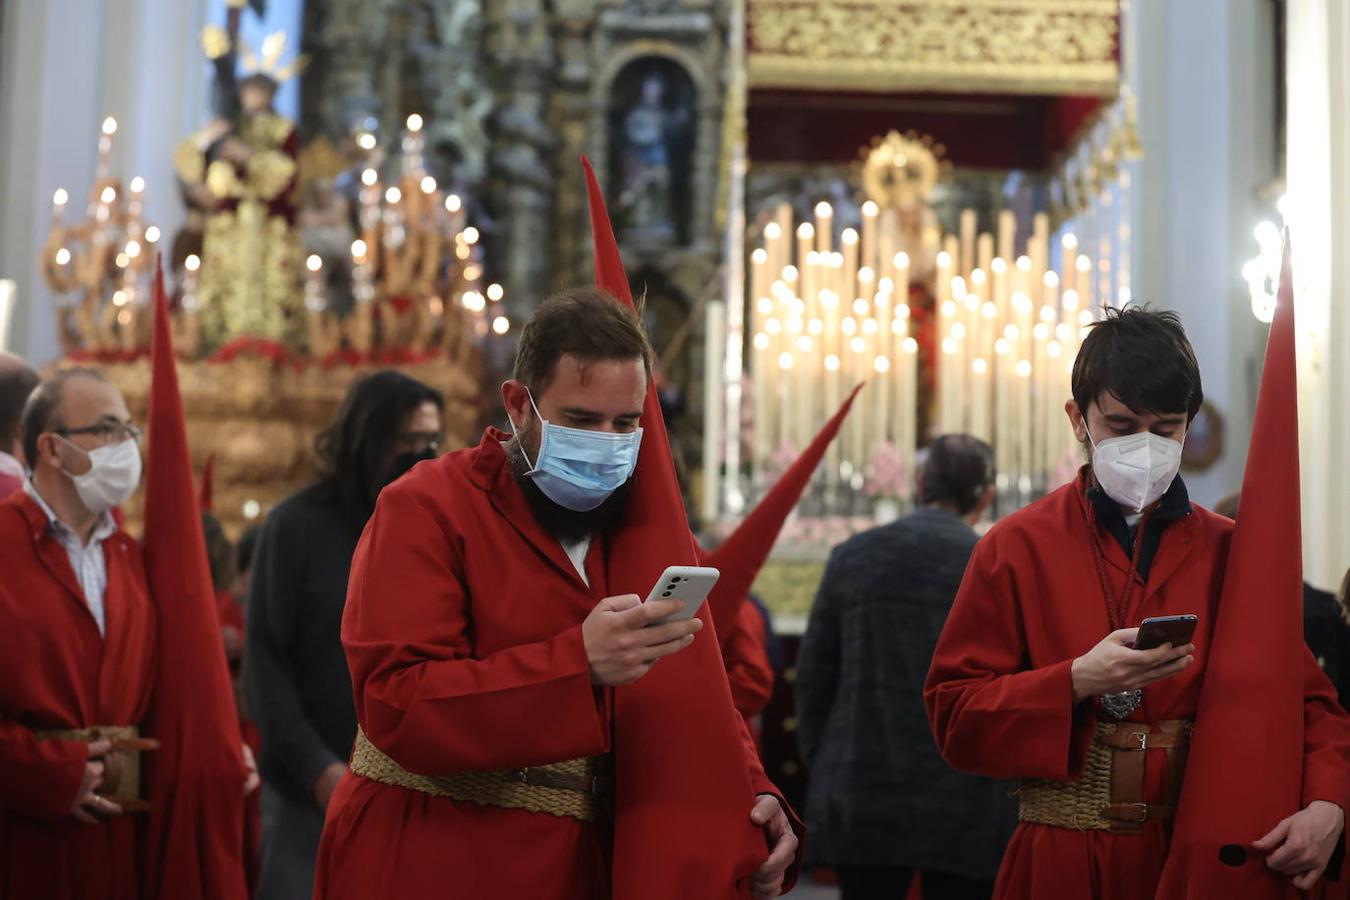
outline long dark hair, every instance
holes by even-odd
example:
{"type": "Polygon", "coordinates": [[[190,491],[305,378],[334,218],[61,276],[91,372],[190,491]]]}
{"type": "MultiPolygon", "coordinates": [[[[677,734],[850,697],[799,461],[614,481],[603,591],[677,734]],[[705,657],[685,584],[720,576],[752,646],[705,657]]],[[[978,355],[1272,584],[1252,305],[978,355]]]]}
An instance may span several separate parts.
{"type": "Polygon", "coordinates": [[[363,525],[372,512],[403,423],[422,403],[431,402],[444,411],[444,399],[438,391],[399,372],[386,370],[374,373],[354,383],[345,398],[333,423],[315,438],[321,492],[329,501],[338,504],[355,523],[363,525]]]}

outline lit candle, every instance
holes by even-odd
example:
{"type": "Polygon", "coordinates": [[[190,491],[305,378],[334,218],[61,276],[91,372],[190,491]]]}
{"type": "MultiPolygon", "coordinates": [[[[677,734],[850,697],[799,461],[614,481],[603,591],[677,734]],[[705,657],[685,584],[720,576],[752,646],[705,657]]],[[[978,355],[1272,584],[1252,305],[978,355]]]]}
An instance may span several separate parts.
{"type": "Polygon", "coordinates": [[[1066,232],[1061,239],[1061,259],[1060,278],[1061,286],[1064,291],[1077,290],[1076,273],[1076,265],[1078,241],[1075,235],[1071,232],[1066,232]]]}
{"type": "Polygon", "coordinates": [[[1011,260],[1015,256],[1016,218],[1012,211],[1006,209],[999,212],[997,223],[998,227],[998,237],[997,250],[998,256],[1006,260],[1011,260]]]}
{"type": "Polygon", "coordinates": [[[15,306],[16,283],[12,280],[0,279],[0,352],[8,351],[9,346],[8,337],[12,313],[15,306]]]}
{"type": "Polygon", "coordinates": [[[704,383],[704,418],[702,460],[703,471],[701,512],[704,522],[715,522],[719,512],[721,469],[719,436],[722,432],[724,387],[723,380],[726,332],[726,304],[720,300],[707,303],[706,313],[704,383]]]}
{"type": "Polygon", "coordinates": [[[831,252],[833,248],[833,210],[831,205],[824,200],[816,205],[814,210],[816,218],[816,234],[817,240],[816,249],[823,253],[831,252]]]}
{"type": "Polygon", "coordinates": [[[965,209],[960,212],[959,223],[959,261],[956,271],[962,275],[968,275],[977,265],[976,260],[977,212],[972,209],[965,209]]]}
{"type": "Polygon", "coordinates": [[[874,201],[868,200],[863,203],[861,208],[862,218],[861,250],[860,265],[875,270],[879,262],[877,254],[877,235],[879,207],[874,201]]]}
{"type": "Polygon", "coordinates": [[[993,440],[992,428],[990,420],[990,367],[987,359],[981,356],[972,360],[970,434],[989,443],[993,440]]]}

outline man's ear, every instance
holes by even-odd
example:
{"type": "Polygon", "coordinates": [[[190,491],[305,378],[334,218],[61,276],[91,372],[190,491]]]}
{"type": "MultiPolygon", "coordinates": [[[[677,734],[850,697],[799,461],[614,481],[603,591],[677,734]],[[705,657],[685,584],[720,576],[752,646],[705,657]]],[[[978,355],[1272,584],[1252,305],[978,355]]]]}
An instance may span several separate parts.
{"type": "Polygon", "coordinates": [[[1081,410],[1074,399],[1068,399],[1065,404],[1064,408],[1076,438],[1082,444],[1088,443],[1089,439],[1085,416],[1085,412],[1081,410]]]}
{"type": "Polygon", "coordinates": [[[512,422],[513,428],[519,429],[525,426],[529,419],[532,410],[532,406],[528,390],[522,382],[513,379],[503,382],[501,388],[503,404],[512,422]]]}

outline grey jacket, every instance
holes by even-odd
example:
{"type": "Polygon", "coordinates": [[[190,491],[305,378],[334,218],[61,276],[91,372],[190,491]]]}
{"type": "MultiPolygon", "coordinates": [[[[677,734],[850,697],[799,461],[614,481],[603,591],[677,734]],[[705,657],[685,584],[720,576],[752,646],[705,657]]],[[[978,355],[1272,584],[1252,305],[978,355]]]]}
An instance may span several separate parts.
{"type": "Polygon", "coordinates": [[[956,514],[925,507],[898,521],[854,536],[832,551],[798,656],[797,703],[800,751],[810,770],[806,818],[812,830],[806,853],[812,864],[892,865],[937,870],[992,882],[1016,821],[1016,803],[1009,798],[1010,784],[956,772],[941,761],[927,722],[922,693],[932,654],[978,537],[956,514]]]}

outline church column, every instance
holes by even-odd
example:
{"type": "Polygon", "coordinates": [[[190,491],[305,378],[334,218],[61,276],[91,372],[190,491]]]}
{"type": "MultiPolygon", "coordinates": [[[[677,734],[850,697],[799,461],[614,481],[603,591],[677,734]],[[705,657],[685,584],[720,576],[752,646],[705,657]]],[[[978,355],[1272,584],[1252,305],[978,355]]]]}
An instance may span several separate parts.
{"type": "Polygon", "coordinates": [[[1350,14],[1337,0],[1290,0],[1287,7],[1287,219],[1293,239],[1299,367],[1300,454],[1305,578],[1320,588],[1335,590],[1350,563],[1350,419],[1345,410],[1350,391],[1350,258],[1343,249],[1350,245],[1350,210],[1343,201],[1350,189],[1350,14]]]}
{"type": "Polygon", "coordinates": [[[498,205],[491,213],[499,226],[489,248],[497,262],[512,317],[519,322],[529,315],[552,287],[546,281],[549,269],[550,223],[554,178],[550,159],[558,140],[545,121],[553,64],[553,50],[547,12],[541,0],[504,0],[486,5],[490,58],[497,75],[499,102],[488,173],[498,205]]]}

